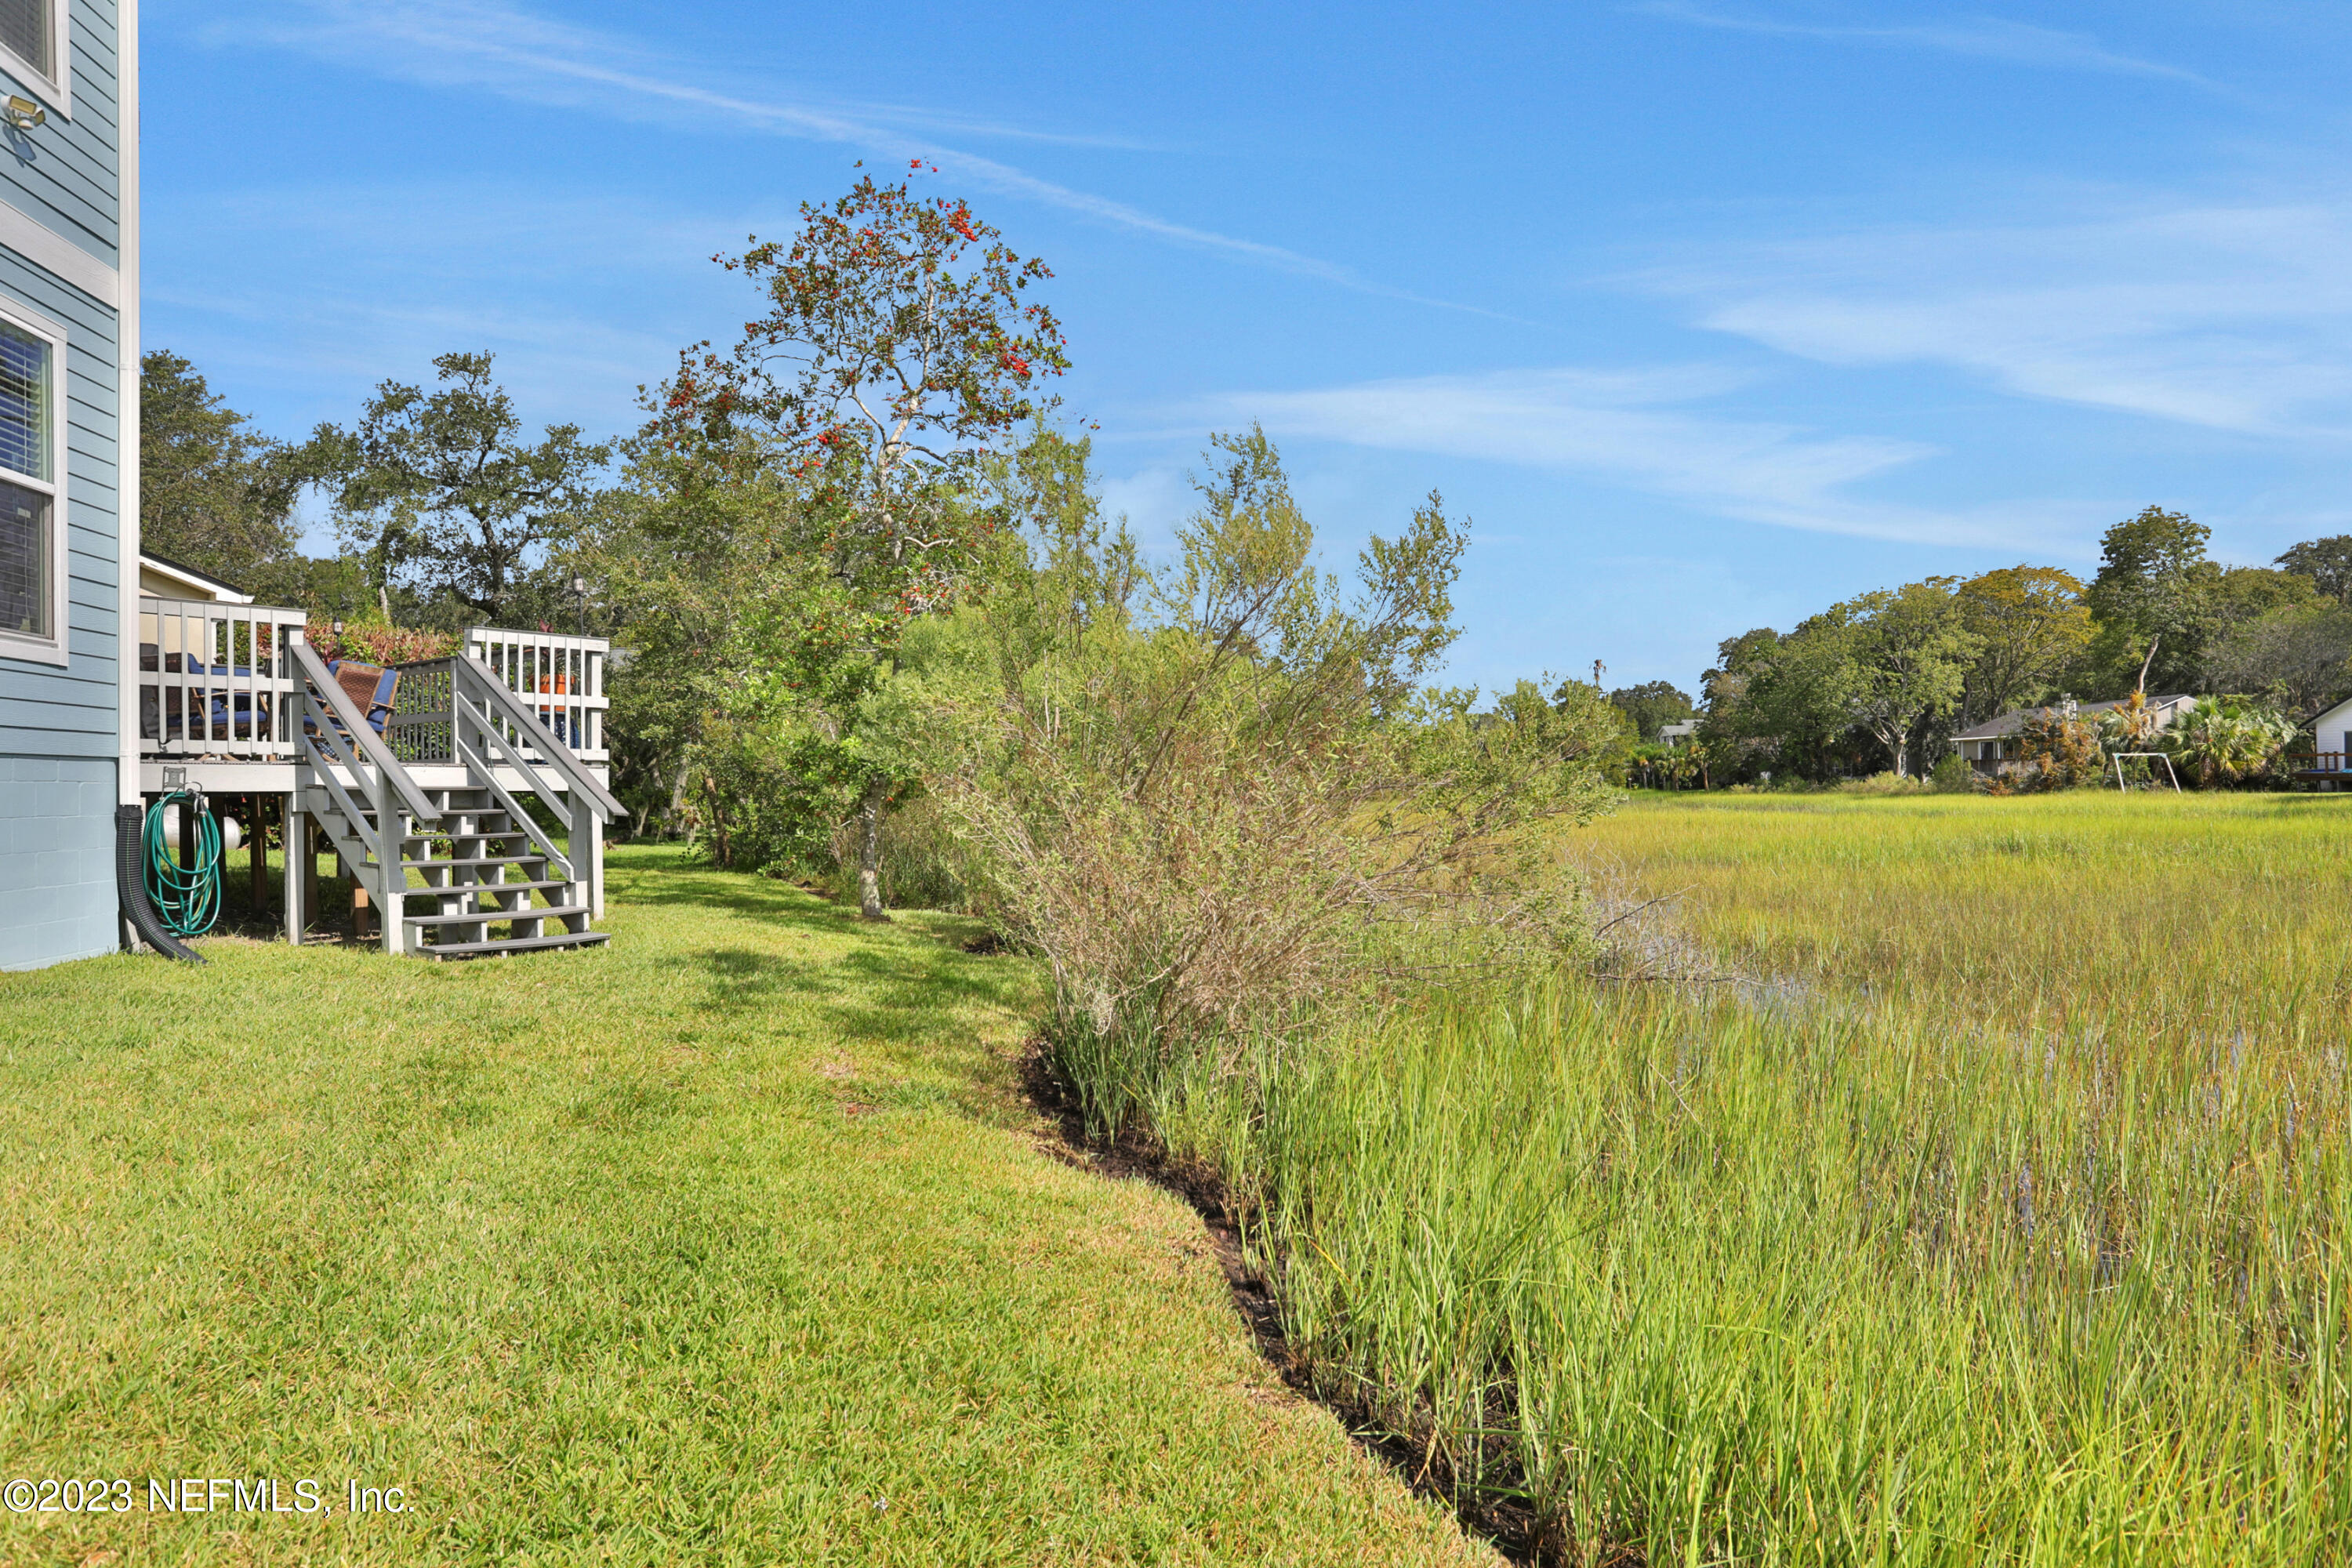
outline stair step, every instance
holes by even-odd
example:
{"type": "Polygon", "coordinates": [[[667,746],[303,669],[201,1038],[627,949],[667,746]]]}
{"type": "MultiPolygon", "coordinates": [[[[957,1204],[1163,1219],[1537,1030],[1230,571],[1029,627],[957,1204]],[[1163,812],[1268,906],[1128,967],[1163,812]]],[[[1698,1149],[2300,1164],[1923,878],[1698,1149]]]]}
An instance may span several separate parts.
{"type": "Polygon", "coordinates": [[[418,956],[446,960],[547,949],[580,948],[603,944],[610,939],[608,933],[600,931],[562,932],[532,938],[498,940],[454,944],[422,944],[412,951],[418,956]]]}
{"type": "MultiPolygon", "coordinates": [[[[456,915],[404,915],[403,919],[409,926],[428,927],[460,924],[486,924],[505,923],[513,920],[554,919],[590,913],[587,905],[562,905],[547,908],[530,908],[510,910],[491,910],[456,915]]],[[[407,890],[411,894],[425,890],[412,889],[407,890]]]]}
{"type": "Polygon", "coordinates": [[[543,855],[502,856],[405,860],[402,862],[404,868],[414,869],[430,867],[486,867],[536,864],[543,863],[547,858],[543,855]]]}
{"type": "Polygon", "coordinates": [[[565,879],[509,880],[501,882],[484,881],[425,887],[411,886],[401,889],[404,897],[444,896],[470,892],[499,892],[539,891],[569,888],[572,884],[565,879]]]}

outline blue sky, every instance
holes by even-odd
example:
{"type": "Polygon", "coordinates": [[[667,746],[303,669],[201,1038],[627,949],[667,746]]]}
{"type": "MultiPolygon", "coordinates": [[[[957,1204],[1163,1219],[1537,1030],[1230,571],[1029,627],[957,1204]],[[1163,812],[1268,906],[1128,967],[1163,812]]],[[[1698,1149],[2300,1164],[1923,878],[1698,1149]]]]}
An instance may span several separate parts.
{"type": "Polygon", "coordinates": [[[1166,540],[1206,431],[1263,420],[1339,561],[1435,488],[1475,522],[1453,678],[1489,685],[1548,669],[1693,685],[1719,639],[1876,585],[2031,560],[2090,572],[2104,527],[2153,501],[2208,522],[2222,559],[2263,563],[2296,540],[2352,530],[2352,107],[2344,97],[2352,11],[2279,0],[1966,5],[1653,0],[1465,12],[1461,6],[796,6],[734,0],[553,4],[381,0],[148,0],[145,41],[146,342],[185,353],[274,434],[348,418],[379,379],[424,380],[436,352],[488,348],[528,417],[618,434],[683,343],[736,334],[754,301],[709,256],[792,229],[800,201],[838,195],[860,156],[887,170],[921,155],[1020,248],[1048,259],[1073,350],[1068,411],[1094,422],[1107,497],[1150,541],[1166,540]]]}

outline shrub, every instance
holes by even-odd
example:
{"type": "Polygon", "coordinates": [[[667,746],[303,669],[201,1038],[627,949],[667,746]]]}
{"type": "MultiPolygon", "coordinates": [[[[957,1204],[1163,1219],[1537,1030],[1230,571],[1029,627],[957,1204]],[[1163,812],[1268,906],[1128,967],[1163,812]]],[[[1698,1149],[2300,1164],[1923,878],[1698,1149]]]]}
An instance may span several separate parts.
{"type": "Polygon", "coordinates": [[[2107,763],[2098,727],[2088,721],[2046,707],[2024,722],[2018,734],[2018,756],[2026,764],[2020,787],[2038,791],[2073,788],[2097,782],[2107,763]]]}
{"type": "Polygon", "coordinates": [[[1835,793],[1853,795],[1880,795],[1924,794],[1928,786],[1922,781],[1886,771],[1863,778],[1843,780],[1835,785],[1835,793]]]}
{"type": "Polygon", "coordinates": [[[349,658],[388,667],[450,657],[458,651],[458,636],[451,632],[395,626],[381,621],[346,621],[339,632],[332,622],[309,621],[303,637],[325,661],[349,658]]]}
{"type": "Polygon", "coordinates": [[[839,781],[806,765],[792,725],[781,722],[759,723],[719,712],[707,717],[700,738],[688,749],[681,813],[691,847],[720,868],[746,870],[802,870],[828,861],[833,830],[847,816],[850,802],[839,781]]]}
{"type": "Polygon", "coordinates": [[[1968,760],[1958,752],[1953,752],[1938,761],[1929,775],[1929,786],[1937,793],[1965,793],[1973,791],[1976,786],[1976,775],[1968,760]]]}
{"type": "Polygon", "coordinates": [[[1474,691],[1422,691],[1417,683],[1452,639],[1450,591],[1465,540],[1433,497],[1401,539],[1370,541],[1352,595],[1314,568],[1313,531],[1291,497],[1271,443],[1255,434],[1218,438],[1200,510],[1180,530],[1181,560],[1161,573],[1141,566],[1123,531],[1108,535],[1088,507],[1058,514],[1042,564],[999,589],[986,606],[1001,676],[992,742],[953,787],[954,803],[987,867],[986,906],[1000,926],[1044,956],[1055,986],[1050,1058],[1100,1131],[1117,1129],[1207,1042],[1328,1010],[1407,947],[1397,929],[1438,930],[1444,959],[1572,942],[1581,910],[1563,865],[1536,876],[1513,830],[1547,815],[1591,813],[1605,801],[1593,759],[1621,739],[1622,721],[1593,688],[1569,683],[1557,705],[1528,681],[1481,713],[1474,691]]]}

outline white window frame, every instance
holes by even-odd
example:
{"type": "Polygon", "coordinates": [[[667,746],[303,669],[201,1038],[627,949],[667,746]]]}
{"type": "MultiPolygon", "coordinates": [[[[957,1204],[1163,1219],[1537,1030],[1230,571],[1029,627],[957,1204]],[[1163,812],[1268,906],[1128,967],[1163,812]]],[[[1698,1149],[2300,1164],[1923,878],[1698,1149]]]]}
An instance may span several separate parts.
{"type": "Polygon", "coordinates": [[[0,68],[16,78],[61,118],[70,120],[71,62],[68,0],[46,0],[50,15],[56,73],[54,78],[0,43],[0,68]]]}
{"type": "Polygon", "coordinates": [[[10,298],[0,296],[0,320],[49,343],[51,353],[48,417],[51,479],[46,481],[0,467],[0,479],[47,495],[51,500],[49,592],[52,637],[37,638],[0,627],[0,658],[60,666],[68,665],[70,641],[66,469],[67,338],[64,328],[10,298]]]}

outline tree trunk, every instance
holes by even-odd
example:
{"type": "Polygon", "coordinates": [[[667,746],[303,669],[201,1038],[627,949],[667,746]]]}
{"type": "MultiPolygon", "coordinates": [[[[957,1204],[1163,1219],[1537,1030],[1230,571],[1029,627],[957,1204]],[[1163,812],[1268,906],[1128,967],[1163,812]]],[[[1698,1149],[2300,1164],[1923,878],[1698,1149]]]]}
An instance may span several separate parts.
{"type": "Polygon", "coordinates": [[[887,921],[879,886],[880,826],[888,786],[877,779],[868,784],[860,800],[858,810],[858,890],[860,916],[866,921],[887,921]]]}

